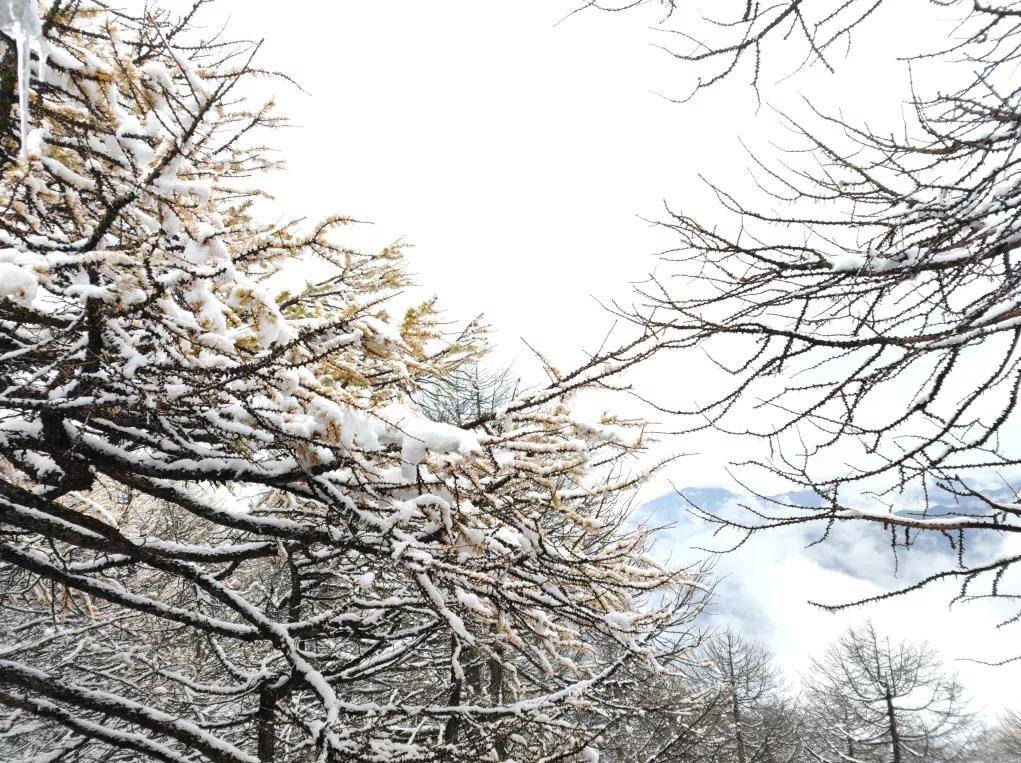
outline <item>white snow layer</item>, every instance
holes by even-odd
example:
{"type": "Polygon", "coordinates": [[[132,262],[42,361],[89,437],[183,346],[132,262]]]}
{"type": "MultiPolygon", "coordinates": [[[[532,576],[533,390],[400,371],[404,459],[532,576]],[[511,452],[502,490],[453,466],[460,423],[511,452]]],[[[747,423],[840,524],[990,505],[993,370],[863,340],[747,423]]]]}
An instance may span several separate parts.
{"type": "Polygon", "coordinates": [[[6,262],[0,262],[0,301],[9,297],[12,301],[25,307],[30,307],[37,293],[38,284],[34,275],[28,270],[12,263],[6,262]]]}

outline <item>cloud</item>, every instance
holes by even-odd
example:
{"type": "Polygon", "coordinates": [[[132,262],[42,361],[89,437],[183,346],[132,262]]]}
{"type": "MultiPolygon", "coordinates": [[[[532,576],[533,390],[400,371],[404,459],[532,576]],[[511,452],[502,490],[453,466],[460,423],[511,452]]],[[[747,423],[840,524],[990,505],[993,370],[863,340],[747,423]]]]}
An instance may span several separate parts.
{"type": "MultiPolygon", "coordinates": [[[[976,710],[993,714],[1017,703],[1015,687],[1021,679],[1021,662],[994,668],[973,662],[1021,655],[1015,625],[997,629],[996,625],[1014,613],[1004,602],[987,600],[948,606],[960,583],[939,584],[904,596],[831,614],[809,602],[838,604],[897,589],[954,564],[956,554],[944,537],[932,536],[893,556],[889,537],[875,525],[851,521],[834,528],[824,543],[812,545],[824,528],[817,525],[798,525],[755,535],[735,551],[719,556],[716,563],[717,591],[705,620],[715,627],[733,627],[758,640],[774,652],[793,683],[834,637],[847,627],[871,619],[878,629],[893,638],[927,642],[941,653],[973,697],[976,710]]],[[[652,553],[675,564],[687,564],[706,557],[698,548],[725,549],[738,537],[719,533],[686,510],[688,504],[678,493],[669,493],[642,506],[632,519],[651,525],[672,525],[659,533],[652,553]]],[[[680,491],[699,506],[720,513],[740,511],[739,504],[752,501],[718,487],[688,489],[680,491]]],[[[1007,541],[987,541],[968,550],[975,560],[1004,552],[1007,541]]]]}

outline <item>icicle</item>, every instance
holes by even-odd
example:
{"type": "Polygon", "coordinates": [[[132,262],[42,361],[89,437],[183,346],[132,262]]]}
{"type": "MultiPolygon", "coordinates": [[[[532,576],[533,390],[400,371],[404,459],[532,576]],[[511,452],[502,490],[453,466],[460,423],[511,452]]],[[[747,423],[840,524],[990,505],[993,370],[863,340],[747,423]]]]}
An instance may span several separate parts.
{"type": "Polygon", "coordinates": [[[21,159],[25,161],[28,156],[28,133],[29,129],[28,106],[28,97],[31,75],[31,50],[36,50],[39,60],[39,77],[45,76],[45,57],[41,23],[39,18],[37,0],[0,0],[0,30],[12,39],[16,43],[20,121],[21,159]]]}
{"type": "Polygon", "coordinates": [[[17,49],[17,61],[19,102],[21,158],[23,163],[28,159],[28,147],[27,138],[29,126],[28,111],[28,91],[30,75],[29,66],[30,53],[26,45],[26,40],[19,30],[15,37],[17,49]]]}

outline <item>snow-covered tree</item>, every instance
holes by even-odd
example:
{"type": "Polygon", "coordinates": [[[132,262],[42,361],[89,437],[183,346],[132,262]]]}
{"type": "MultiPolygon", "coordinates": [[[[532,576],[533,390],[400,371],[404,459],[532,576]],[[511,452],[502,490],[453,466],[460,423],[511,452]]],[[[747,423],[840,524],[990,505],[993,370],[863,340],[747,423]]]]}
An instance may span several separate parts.
{"type": "MultiPolygon", "coordinates": [[[[431,301],[393,318],[386,300],[407,283],[399,249],[363,254],[336,242],[341,216],[305,228],[277,220],[258,185],[274,163],[259,141],[279,120],[270,104],[249,104],[244,82],[255,75],[254,46],[204,34],[193,22],[200,0],[181,18],[151,7],[137,17],[101,2],[53,2],[38,24],[0,26],[21,41],[4,52],[3,70],[21,72],[21,86],[4,89],[0,106],[0,567],[0,749],[10,761],[337,761],[598,759],[600,746],[643,708],[627,691],[685,660],[688,628],[702,596],[698,574],[665,569],[646,554],[647,533],[625,527],[623,495],[642,480],[628,474],[645,443],[641,423],[579,416],[571,407],[571,395],[627,369],[656,348],[648,335],[595,355],[582,368],[550,374],[549,383],[457,427],[431,420],[416,402],[421,390],[478,361],[485,344],[479,325],[446,339],[431,301]],[[315,283],[282,286],[297,262],[325,272],[315,283]]],[[[31,21],[35,4],[6,3],[31,21]]]]}
{"type": "Polygon", "coordinates": [[[968,754],[962,758],[970,763],[1009,763],[1021,759],[1021,716],[1015,711],[1009,711],[1002,714],[995,725],[977,728],[968,747],[968,754]]]}
{"type": "Polygon", "coordinates": [[[682,672],[648,672],[639,676],[640,682],[623,688],[620,694],[623,701],[633,702],[642,707],[644,712],[629,717],[620,728],[620,732],[608,738],[601,749],[601,760],[623,763],[642,761],[661,763],[694,763],[721,760],[718,756],[727,747],[727,739],[717,731],[717,725],[724,709],[720,692],[708,690],[694,682],[682,672]]]}
{"type": "Polygon", "coordinates": [[[725,630],[711,637],[698,653],[700,660],[689,672],[692,686],[716,697],[718,715],[713,725],[713,732],[720,741],[719,747],[704,760],[731,763],[786,763],[801,759],[800,731],[797,710],[782,675],[775,665],[773,655],[758,643],[749,640],[730,630],[725,630]]]}
{"type": "Polygon", "coordinates": [[[913,763],[962,760],[969,718],[960,687],[953,676],[947,673],[938,656],[925,644],[894,643],[877,633],[871,624],[848,630],[813,666],[806,679],[805,698],[808,725],[812,730],[809,742],[816,759],[823,761],[860,761],[864,763],[913,763]]]}

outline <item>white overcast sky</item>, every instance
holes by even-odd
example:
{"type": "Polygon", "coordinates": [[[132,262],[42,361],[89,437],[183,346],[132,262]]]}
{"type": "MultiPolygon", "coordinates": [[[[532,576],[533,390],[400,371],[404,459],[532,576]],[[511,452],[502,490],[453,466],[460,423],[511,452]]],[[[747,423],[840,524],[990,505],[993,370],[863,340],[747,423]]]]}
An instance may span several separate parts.
{"type": "MultiPolygon", "coordinates": [[[[665,218],[664,202],[679,210],[711,214],[716,210],[699,174],[731,187],[750,189],[745,148],[771,157],[773,140],[789,142],[771,105],[806,114],[805,97],[816,107],[897,123],[908,74],[894,59],[904,49],[904,12],[926,0],[898,0],[833,76],[818,68],[766,90],[767,102],[760,107],[744,80],[738,77],[681,106],[664,98],[688,93],[694,74],[654,45],[675,40],[650,28],[661,16],[657,3],[624,14],[582,13],[556,24],[576,6],[569,0],[516,0],[512,2],[372,0],[313,1],[225,0],[218,8],[232,11],[232,29],[263,41],[262,64],[289,73],[309,93],[304,95],[280,83],[268,85],[296,126],[275,136],[290,169],[269,182],[283,211],[313,217],[339,212],[373,223],[350,233],[350,241],[367,248],[405,240],[414,272],[424,292],[438,294],[452,321],[484,313],[493,328],[498,358],[514,360],[527,380],[539,379],[523,338],[566,368],[599,343],[613,322],[596,300],[629,302],[633,283],[665,268],[654,256],[675,243],[667,231],[646,221],[665,218]]],[[[636,376],[642,394],[676,407],[718,390],[721,379],[699,354],[652,362],[636,376]]],[[[725,479],[716,440],[663,443],[663,450],[699,451],[683,466],[700,484],[725,479]]],[[[767,70],[767,81],[788,73],[797,56],[767,70]]],[[[919,31],[909,48],[922,49],[925,39],[919,31]]],[[[736,440],[725,447],[733,454],[748,444],[736,440]]]]}
{"type": "MultiPolygon", "coordinates": [[[[699,175],[750,190],[743,147],[767,155],[785,138],[770,104],[805,114],[805,103],[876,124],[897,123],[908,75],[894,56],[923,49],[946,33],[946,25],[918,26],[909,13],[924,0],[896,0],[877,17],[833,76],[818,68],[773,87],[784,66],[767,69],[765,104],[759,108],[750,89],[736,79],[681,106],[663,98],[686,94],[692,74],[652,44],[670,39],[649,28],[659,19],[656,4],[625,14],[583,13],[556,24],[574,5],[560,0],[489,1],[355,0],[222,0],[235,32],[264,40],[261,63],[295,77],[307,95],[279,83],[267,84],[296,125],[275,138],[290,168],[269,182],[282,216],[318,217],[338,211],[373,224],[351,234],[352,243],[366,247],[408,242],[411,266],[422,289],[439,295],[452,320],[486,314],[501,358],[516,361],[526,375],[533,371],[522,338],[566,365],[599,342],[611,322],[595,300],[630,300],[630,285],[658,266],[653,253],[673,245],[669,234],[644,220],[662,218],[664,200],[678,210],[713,213],[699,175]]],[[[787,667],[796,671],[838,629],[862,614],[831,618],[805,604],[808,595],[836,598],[871,592],[891,577],[884,546],[851,533],[841,545],[804,553],[805,536],[765,537],[725,563],[728,598],[745,596],[757,619],[742,618],[742,624],[778,652],[787,667]]],[[[947,614],[944,592],[886,606],[871,613],[879,626],[896,635],[928,639],[951,657],[999,655],[1012,648],[1009,632],[991,636],[990,613],[947,614]]],[[[695,399],[721,382],[697,356],[672,356],[649,366],[635,378],[644,394],[676,405],[695,399]]],[[[712,438],[665,444],[664,448],[700,451],[681,462],[666,476],[679,486],[726,484],[725,464],[742,445],[712,438]]],[[[995,671],[961,662],[962,675],[981,704],[1010,703],[1021,669],[995,671]]],[[[685,534],[674,531],[669,541],[683,547],[685,534]]]]}

